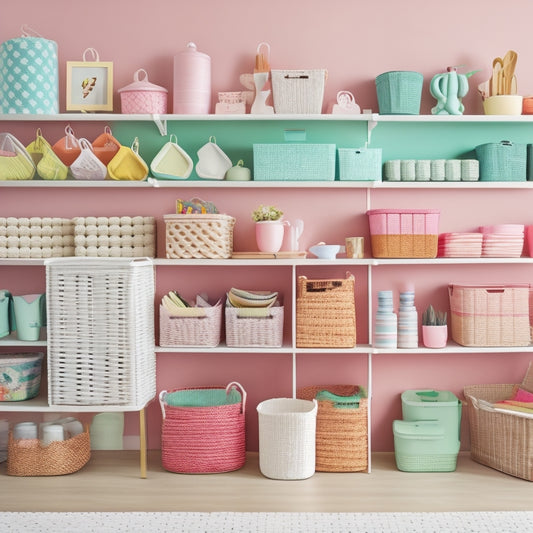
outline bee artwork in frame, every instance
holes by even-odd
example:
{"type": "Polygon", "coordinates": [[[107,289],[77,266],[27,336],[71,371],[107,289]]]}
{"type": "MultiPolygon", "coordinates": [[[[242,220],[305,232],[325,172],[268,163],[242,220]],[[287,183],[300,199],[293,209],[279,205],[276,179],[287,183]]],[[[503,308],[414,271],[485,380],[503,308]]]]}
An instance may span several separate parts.
{"type": "Polygon", "coordinates": [[[87,112],[98,111],[113,111],[113,62],[107,62],[67,61],[66,68],[66,110],[87,112]]]}

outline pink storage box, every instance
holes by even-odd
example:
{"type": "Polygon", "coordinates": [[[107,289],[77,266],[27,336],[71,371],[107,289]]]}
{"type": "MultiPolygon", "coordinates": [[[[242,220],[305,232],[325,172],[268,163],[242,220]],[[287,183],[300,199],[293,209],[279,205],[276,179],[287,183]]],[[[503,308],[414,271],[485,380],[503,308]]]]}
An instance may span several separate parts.
{"type": "Polygon", "coordinates": [[[375,209],[367,211],[371,238],[372,253],[374,257],[381,258],[433,258],[437,256],[438,244],[438,225],[441,211],[432,209],[375,209]]]}
{"type": "Polygon", "coordinates": [[[139,69],[134,74],[134,82],[118,90],[121,100],[121,110],[123,114],[167,114],[167,89],[154,84],[148,81],[148,75],[144,69],[139,69]],[[144,74],[144,78],[140,79],[140,74],[144,74]]]}

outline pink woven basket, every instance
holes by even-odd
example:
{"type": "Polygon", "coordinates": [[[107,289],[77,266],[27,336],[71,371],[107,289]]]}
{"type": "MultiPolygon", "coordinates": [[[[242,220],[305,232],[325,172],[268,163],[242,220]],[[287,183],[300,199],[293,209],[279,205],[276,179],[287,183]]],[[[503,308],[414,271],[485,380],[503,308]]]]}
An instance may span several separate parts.
{"type": "Polygon", "coordinates": [[[162,391],[159,396],[163,416],[161,450],[162,467],[169,471],[177,473],[219,473],[237,470],[245,464],[245,413],[246,393],[241,384],[232,381],[224,388],[211,387],[178,389],[172,392],[162,391]]]}

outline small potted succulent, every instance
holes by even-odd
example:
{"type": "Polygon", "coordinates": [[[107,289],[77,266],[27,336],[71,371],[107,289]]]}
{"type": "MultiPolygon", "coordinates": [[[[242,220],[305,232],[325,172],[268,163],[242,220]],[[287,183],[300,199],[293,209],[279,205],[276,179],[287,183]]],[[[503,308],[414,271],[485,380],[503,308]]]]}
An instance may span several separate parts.
{"type": "Polygon", "coordinates": [[[422,334],[424,347],[433,348],[442,348],[446,346],[448,336],[447,319],[447,313],[443,311],[436,311],[431,304],[429,305],[424,312],[422,318],[422,334]]]}
{"type": "Polygon", "coordinates": [[[275,206],[268,206],[260,205],[252,212],[252,218],[255,223],[256,235],[257,248],[262,252],[276,253],[280,250],[283,242],[284,232],[284,227],[282,219],[283,212],[275,206]]]}

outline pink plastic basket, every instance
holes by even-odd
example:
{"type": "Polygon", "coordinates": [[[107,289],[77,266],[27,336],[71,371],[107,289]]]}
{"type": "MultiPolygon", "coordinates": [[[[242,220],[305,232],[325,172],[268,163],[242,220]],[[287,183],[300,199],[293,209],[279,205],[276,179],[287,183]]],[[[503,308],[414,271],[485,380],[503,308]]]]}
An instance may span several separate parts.
{"type": "Polygon", "coordinates": [[[246,393],[241,384],[232,381],[224,388],[211,387],[178,389],[172,392],[162,391],[159,398],[163,416],[161,448],[162,467],[169,471],[179,473],[219,473],[237,470],[245,464],[245,415],[246,393]]]}
{"type": "Polygon", "coordinates": [[[167,89],[161,87],[149,82],[147,72],[143,69],[139,69],[134,74],[134,82],[118,90],[121,100],[121,110],[123,114],[167,114],[167,89]],[[140,79],[141,73],[144,73],[144,79],[140,79]]]}

